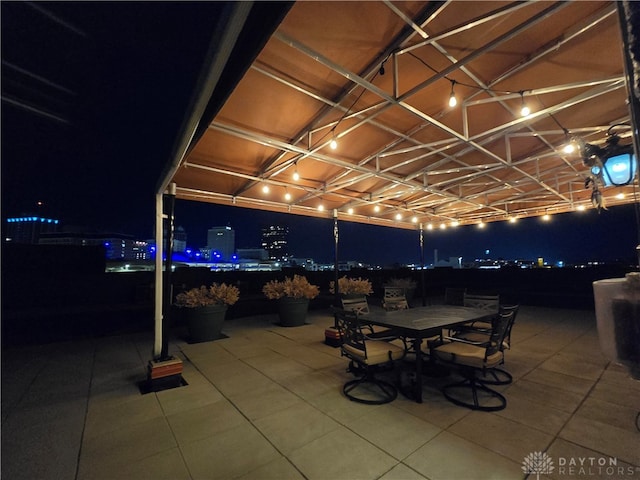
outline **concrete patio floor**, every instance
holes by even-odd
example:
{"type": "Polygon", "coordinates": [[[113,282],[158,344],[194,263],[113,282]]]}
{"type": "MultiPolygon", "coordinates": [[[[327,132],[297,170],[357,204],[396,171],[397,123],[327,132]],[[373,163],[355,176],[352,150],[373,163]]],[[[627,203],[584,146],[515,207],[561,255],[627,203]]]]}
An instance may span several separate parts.
{"type": "Polygon", "coordinates": [[[506,368],[514,375],[514,383],[500,388],[508,400],[507,408],[496,413],[474,412],[445,401],[438,387],[453,380],[425,378],[424,403],[418,404],[400,396],[390,404],[375,407],[351,402],[342,395],[342,384],[352,377],[338,349],[324,345],[324,328],[334,323],[328,312],[310,312],[307,325],[288,329],[277,325],[275,316],[257,316],[224,322],[227,339],[190,345],[181,338],[171,339],[170,352],[184,359],[184,387],[141,395],[137,382],[144,380],[152,346],[151,332],[28,347],[5,348],[2,353],[2,478],[11,479],[405,479],[504,479],[537,478],[536,473],[525,473],[525,457],[543,451],[553,467],[538,471],[540,479],[640,479],[640,436],[635,423],[640,407],[640,382],[632,380],[623,368],[609,363],[600,352],[593,312],[522,306],[514,327],[512,349],[506,352],[506,368]]]}

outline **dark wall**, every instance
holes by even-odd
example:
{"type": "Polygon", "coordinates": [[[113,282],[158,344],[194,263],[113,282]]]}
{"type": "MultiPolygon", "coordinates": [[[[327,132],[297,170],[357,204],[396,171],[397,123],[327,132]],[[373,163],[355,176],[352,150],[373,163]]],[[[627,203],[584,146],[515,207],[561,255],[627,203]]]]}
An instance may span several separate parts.
{"type": "MultiPolygon", "coordinates": [[[[2,344],[24,341],[40,342],[153,328],[154,272],[104,273],[104,253],[90,248],[45,247],[14,246],[3,249],[2,274],[2,344]]],[[[420,304],[423,277],[427,303],[440,302],[447,287],[463,287],[474,293],[499,293],[502,302],[551,307],[593,309],[592,281],[608,278],[621,278],[634,268],[621,266],[600,266],[582,269],[509,269],[490,270],[470,269],[438,269],[421,272],[406,269],[373,271],[363,270],[340,272],[339,276],[370,278],[374,291],[370,299],[373,304],[379,303],[383,293],[383,286],[392,278],[412,278],[418,285],[413,303],[420,304]]],[[[326,308],[334,301],[328,285],[335,277],[334,272],[308,272],[291,268],[282,272],[212,272],[205,268],[177,268],[171,279],[175,294],[185,289],[218,282],[232,283],[240,288],[240,301],[229,309],[228,318],[276,312],[277,302],[266,299],[262,293],[263,284],[272,279],[301,274],[320,287],[321,295],[310,303],[310,309],[326,308]]]]}

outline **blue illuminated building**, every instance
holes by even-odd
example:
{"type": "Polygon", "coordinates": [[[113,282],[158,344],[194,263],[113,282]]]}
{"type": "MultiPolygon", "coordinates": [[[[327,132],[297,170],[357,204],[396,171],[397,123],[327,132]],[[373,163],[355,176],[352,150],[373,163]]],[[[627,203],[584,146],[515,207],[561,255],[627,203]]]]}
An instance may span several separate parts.
{"type": "Polygon", "coordinates": [[[58,232],[59,220],[37,216],[22,216],[20,217],[13,217],[6,220],[5,242],[19,243],[24,244],[38,244],[41,236],[40,234],[58,232]]]}

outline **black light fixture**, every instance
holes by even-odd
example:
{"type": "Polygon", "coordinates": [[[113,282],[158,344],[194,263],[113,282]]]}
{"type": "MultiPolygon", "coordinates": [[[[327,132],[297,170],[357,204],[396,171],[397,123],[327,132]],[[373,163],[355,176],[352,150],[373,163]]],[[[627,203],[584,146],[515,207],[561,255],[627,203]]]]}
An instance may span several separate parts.
{"type": "Polygon", "coordinates": [[[590,168],[592,176],[601,181],[604,186],[621,186],[631,184],[636,176],[637,166],[637,160],[634,153],[632,145],[621,145],[619,135],[611,130],[621,125],[612,125],[607,132],[608,137],[603,147],[587,143],[580,144],[580,147],[583,163],[590,168]]]}
{"type": "Polygon", "coordinates": [[[387,60],[386,58],[381,64],[380,68],[379,69],[379,73],[382,77],[385,73],[385,69],[384,66],[387,60]]]}

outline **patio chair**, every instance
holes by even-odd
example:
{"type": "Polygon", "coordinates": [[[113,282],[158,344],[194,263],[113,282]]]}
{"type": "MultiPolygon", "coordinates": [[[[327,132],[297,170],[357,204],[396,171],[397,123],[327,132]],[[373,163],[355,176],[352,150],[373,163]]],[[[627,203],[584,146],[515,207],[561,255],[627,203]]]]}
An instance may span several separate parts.
{"type": "Polygon", "coordinates": [[[370,339],[364,334],[358,317],[355,313],[346,311],[335,311],[335,320],[343,340],[341,347],[341,355],[350,359],[349,371],[356,374],[358,378],[346,382],[343,387],[343,393],[352,401],[367,404],[382,404],[392,402],[397,396],[397,388],[389,382],[376,378],[376,373],[382,366],[393,366],[393,362],[402,358],[406,354],[403,348],[388,342],[370,339]],[[355,373],[352,366],[357,366],[355,373]]]}
{"type": "Polygon", "coordinates": [[[464,296],[466,292],[466,288],[449,288],[449,287],[445,289],[444,305],[453,305],[464,306],[464,296]]]}
{"type": "Polygon", "coordinates": [[[472,294],[465,292],[463,296],[463,306],[482,309],[498,313],[500,303],[500,299],[499,295],[484,295],[472,294]]]}
{"type": "Polygon", "coordinates": [[[395,310],[406,309],[408,308],[408,304],[404,293],[405,289],[400,287],[384,287],[383,308],[386,310],[395,310]]]}
{"type": "Polygon", "coordinates": [[[513,310],[507,313],[500,313],[493,319],[491,332],[486,341],[482,342],[472,342],[458,337],[445,337],[444,343],[432,349],[433,354],[438,361],[458,367],[465,380],[444,386],[442,390],[445,397],[454,404],[475,410],[490,411],[503,410],[506,406],[506,398],[500,393],[488,387],[486,382],[481,379],[486,376],[486,371],[497,367],[502,364],[503,356],[502,344],[506,335],[508,326],[515,314],[513,310]]]}
{"type": "Polygon", "coordinates": [[[341,300],[342,306],[345,311],[350,311],[356,313],[360,321],[362,326],[368,330],[366,334],[368,338],[389,341],[394,340],[399,338],[399,334],[390,328],[376,327],[366,321],[366,317],[369,315],[370,311],[367,299],[365,295],[360,296],[352,296],[342,297],[341,300]]]}
{"type": "MultiPolygon", "coordinates": [[[[482,342],[487,341],[491,333],[492,324],[488,322],[480,322],[475,322],[469,327],[464,327],[455,334],[456,337],[475,342],[482,342]]],[[[501,314],[507,314],[513,312],[511,319],[507,326],[505,335],[500,347],[503,354],[503,359],[501,363],[504,364],[504,349],[511,349],[511,332],[519,309],[519,305],[501,305],[499,310],[501,314]]],[[[485,371],[486,375],[481,379],[485,384],[498,385],[504,385],[512,383],[512,375],[507,371],[498,367],[485,371]]]]}

